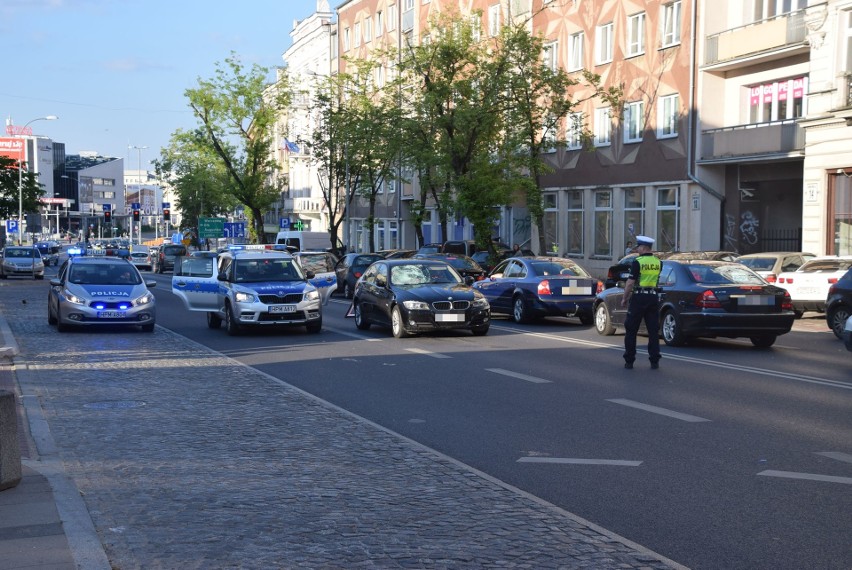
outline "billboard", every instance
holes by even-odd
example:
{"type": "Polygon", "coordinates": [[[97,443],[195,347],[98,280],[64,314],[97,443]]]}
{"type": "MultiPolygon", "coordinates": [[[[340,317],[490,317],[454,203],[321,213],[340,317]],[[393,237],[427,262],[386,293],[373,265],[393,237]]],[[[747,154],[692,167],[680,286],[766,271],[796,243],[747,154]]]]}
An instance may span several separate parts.
{"type": "Polygon", "coordinates": [[[23,162],[25,159],[25,149],[26,139],[20,138],[12,138],[2,137],[0,140],[0,155],[9,157],[19,162],[23,162]]]}

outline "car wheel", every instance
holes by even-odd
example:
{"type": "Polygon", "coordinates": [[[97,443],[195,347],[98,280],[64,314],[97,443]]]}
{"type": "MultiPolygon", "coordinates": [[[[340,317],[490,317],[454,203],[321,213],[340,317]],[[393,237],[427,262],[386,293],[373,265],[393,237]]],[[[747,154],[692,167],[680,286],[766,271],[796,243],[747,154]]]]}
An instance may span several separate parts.
{"type": "Polygon", "coordinates": [[[593,313],[587,312],[583,312],[578,315],[580,321],[582,325],[591,325],[594,321],[594,317],[593,313]]]}
{"type": "Polygon", "coordinates": [[[222,319],[214,312],[207,312],[207,324],[208,328],[213,329],[219,329],[222,323],[222,319]]]}
{"type": "Polygon", "coordinates": [[[490,325],[485,325],[487,326],[473,327],[472,326],[471,330],[474,336],[484,336],[488,333],[490,325]]]}
{"type": "Polygon", "coordinates": [[[392,332],[394,337],[401,339],[409,336],[409,333],[405,329],[401,312],[398,306],[394,306],[391,317],[392,332]]]}
{"type": "Polygon", "coordinates": [[[827,316],[827,323],[837,338],[843,340],[843,332],[846,320],[850,315],[850,309],[845,306],[840,306],[833,308],[827,316]]]}
{"type": "Polygon", "coordinates": [[[750,337],[751,342],[755,347],[762,348],[767,348],[772,346],[775,342],[777,338],[777,335],[760,335],[756,336],[750,337]]]}
{"type": "Polygon", "coordinates": [[[354,291],[352,285],[351,286],[348,280],[344,282],[344,294],[345,298],[350,299],[352,299],[354,295],[354,291]]]}
{"type": "Polygon", "coordinates": [[[672,311],[668,311],[663,315],[662,326],[662,334],[665,344],[672,346],[681,346],[686,344],[686,338],[682,331],[680,320],[676,314],[672,311]]]}
{"type": "Polygon", "coordinates": [[[530,322],[531,318],[525,302],[522,296],[518,295],[513,301],[513,311],[512,315],[515,322],[518,323],[525,323],[530,322]]]}
{"type": "Polygon", "coordinates": [[[594,317],[596,329],[599,335],[609,336],[614,334],[616,329],[612,322],[611,317],[605,303],[600,303],[595,310],[594,317]]]}
{"type": "Polygon", "coordinates": [[[56,317],[51,309],[51,305],[49,299],[48,300],[48,324],[51,325],[56,325],[58,321],[56,317]]]}
{"type": "Polygon", "coordinates": [[[370,328],[371,324],[367,318],[363,314],[361,308],[361,304],[357,303],[354,307],[354,315],[356,327],[360,330],[367,330],[370,328]]]}
{"type": "Polygon", "coordinates": [[[312,334],[321,332],[322,326],[322,319],[306,324],[306,328],[307,332],[312,334]]]}
{"type": "Polygon", "coordinates": [[[226,330],[227,334],[231,336],[237,336],[240,332],[240,326],[239,322],[238,322],[230,304],[226,304],[225,309],[225,322],[226,330]]]}
{"type": "Polygon", "coordinates": [[[155,322],[150,322],[152,323],[148,323],[141,325],[141,330],[144,332],[154,332],[155,328],[155,322]]]}
{"type": "Polygon", "coordinates": [[[799,319],[802,318],[804,312],[799,310],[794,310],[794,317],[795,319],[799,319]]]}
{"type": "Polygon", "coordinates": [[[34,278],[38,280],[42,280],[44,279],[44,275],[43,274],[41,275],[35,275],[34,278]]]}

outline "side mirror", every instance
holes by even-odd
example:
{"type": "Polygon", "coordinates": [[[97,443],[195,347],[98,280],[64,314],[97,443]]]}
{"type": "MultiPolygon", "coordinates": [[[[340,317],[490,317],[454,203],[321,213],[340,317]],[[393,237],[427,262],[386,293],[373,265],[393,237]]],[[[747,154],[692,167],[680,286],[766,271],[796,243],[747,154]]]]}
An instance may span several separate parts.
{"type": "Polygon", "coordinates": [[[150,281],[145,281],[145,284],[147,288],[152,288],[156,286],[157,285],[157,281],[153,280],[148,280],[150,281]]]}
{"type": "Polygon", "coordinates": [[[219,272],[217,278],[220,281],[226,281],[228,280],[227,275],[225,272],[219,272]]]}
{"type": "Polygon", "coordinates": [[[470,277],[469,275],[464,277],[464,281],[466,285],[471,286],[475,281],[475,280],[471,275],[470,277]]]}
{"type": "Polygon", "coordinates": [[[312,279],[316,276],[314,272],[310,270],[307,270],[305,273],[307,281],[308,280],[312,279]]]}
{"type": "Polygon", "coordinates": [[[58,279],[55,278],[50,280],[50,285],[54,287],[58,287],[62,285],[62,282],[58,279]]]}

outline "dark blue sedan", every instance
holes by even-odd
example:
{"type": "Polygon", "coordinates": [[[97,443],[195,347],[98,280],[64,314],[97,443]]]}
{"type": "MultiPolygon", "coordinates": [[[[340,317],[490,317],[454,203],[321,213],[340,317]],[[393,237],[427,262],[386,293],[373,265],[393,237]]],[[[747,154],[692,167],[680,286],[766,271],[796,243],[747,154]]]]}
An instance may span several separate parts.
{"type": "Polygon", "coordinates": [[[473,284],[474,288],[483,293],[491,305],[492,313],[510,315],[518,324],[549,316],[577,316],[583,324],[593,324],[593,305],[596,294],[603,290],[602,282],[594,278],[582,267],[573,260],[563,258],[540,256],[536,257],[514,257],[501,261],[484,279],[473,284]]]}

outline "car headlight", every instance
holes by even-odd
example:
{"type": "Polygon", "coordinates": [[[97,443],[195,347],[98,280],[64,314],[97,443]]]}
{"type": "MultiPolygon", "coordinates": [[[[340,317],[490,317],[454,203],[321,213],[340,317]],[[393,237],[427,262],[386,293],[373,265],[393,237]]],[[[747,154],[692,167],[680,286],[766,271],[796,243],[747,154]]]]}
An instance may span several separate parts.
{"type": "Polygon", "coordinates": [[[429,306],[427,303],[420,301],[407,300],[402,303],[405,308],[409,310],[429,310],[429,306]]]}
{"type": "Polygon", "coordinates": [[[314,301],[319,300],[320,296],[317,290],[313,290],[307,291],[304,295],[304,299],[308,301],[314,301]]]}
{"type": "Polygon", "coordinates": [[[154,301],[154,297],[152,293],[148,292],[138,298],[133,302],[134,306],[140,306],[152,303],[154,301]]]}
{"type": "Polygon", "coordinates": [[[239,303],[253,303],[257,301],[255,295],[243,292],[235,292],[235,301],[239,303]]]}
{"type": "Polygon", "coordinates": [[[16,267],[14,263],[10,261],[6,260],[3,261],[3,265],[4,267],[8,267],[15,268],[16,267]]]}
{"type": "Polygon", "coordinates": [[[488,309],[490,306],[487,300],[484,296],[476,296],[473,301],[472,304],[473,307],[479,309],[488,309]]]}
{"type": "Polygon", "coordinates": [[[68,302],[75,304],[81,305],[85,305],[86,301],[70,292],[70,291],[66,289],[62,292],[68,302]]]}

